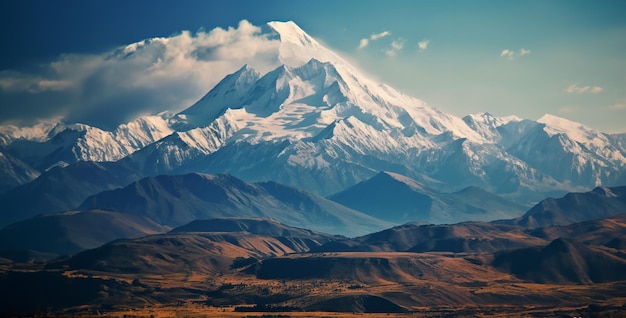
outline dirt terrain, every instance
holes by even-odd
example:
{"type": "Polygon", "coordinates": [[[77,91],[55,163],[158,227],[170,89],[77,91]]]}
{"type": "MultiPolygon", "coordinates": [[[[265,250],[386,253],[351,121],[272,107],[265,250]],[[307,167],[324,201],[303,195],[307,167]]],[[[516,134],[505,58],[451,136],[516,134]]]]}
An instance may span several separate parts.
{"type": "MultiPolygon", "coordinates": [[[[580,316],[621,317],[626,310],[626,253],[619,241],[625,227],[624,216],[566,227],[541,229],[532,236],[527,232],[509,231],[511,242],[530,242],[531,247],[497,249],[505,243],[467,245],[463,252],[455,252],[458,246],[450,245],[450,251],[371,251],[379,248],[369,248],[365,251],[315,252],[310,250],[324,250],[324,244],[336,247],[335,240],[350,240],[270,224],[259,230],[223,232],[174,232],[115,242],[71,256],[42,263],[19,263],[6,260],[0,267],[0,298],[3,302],[0,314],[10,316],[59,315],[129,317],[176,317],[180,316],[267,317],[301,316],[344,317],[355,315],[375,315],[437,317],[449,315],[475,317],[547,316],[580,316]],[[484,253],[484,246],[497,250],[484,253]]],[[[421,245],[423,231],[432,232],[427,226],[379,232],[375,236],[386,242],[385,237],[403,237],[401,246],[421,245]]],[[[365,237],[357,244],[379,244],[380,240],[365,237]]],[[[469,238],[457,229],[448,235],[469,238]]],[[[493,239],[486,233],[480,241],[493,239]]],[[[481,232],[473,231],[471,241],[481,232]]]]}

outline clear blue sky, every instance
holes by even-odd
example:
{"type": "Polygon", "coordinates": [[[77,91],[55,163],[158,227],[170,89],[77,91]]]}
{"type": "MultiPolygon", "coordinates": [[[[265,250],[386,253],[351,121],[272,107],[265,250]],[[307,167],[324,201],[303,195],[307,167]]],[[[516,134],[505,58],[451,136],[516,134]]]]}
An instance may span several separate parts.
{"type": "MultiPolygon", "coordinates": [[[[81,57],[105,56],[117,48],[148,38],[176,36],[184,30],[197,31],[236,27],[243,18],[258,26],[273,20],[293,20],[308,33],[350,60],[378,79],[425,101],[436,108],[459,116],[485,111],[501,116],[513,114],[533,120],[546,113],[568,118],[607,132],[626,132],[626,1],[539,1],[275,1],[153,1],[137,0],[21,1],[0,1],[0,40],[3,44],[0,56],[0,122],[53,116],[58,109],[68,112],[81,112],[77,105],[87,105],[99,94],[110,94],[106,89],[99,89],[97,77],[89,77],[80,92],[58,74],[55,83],[48,82],[48,89],[30,87],[24,84],[34,77],[44,82],[55,67],[63,63],[63,53],[81,57]]],[[[146,98],[156,86],[147,86],[107,99],[107,103],[140,104],[145,100],[155,104],[155,99],[146,98]]],[[[81,118],[103,118],[102,111],[88,112],[81,118]]],[[[121,118],[116,118],[100,125],[107,126],[121,118]]],[[[160,97],[163,103],[174,101],[160,97]]],[[[83,65],[82,72],[90,70],[83,65]]]]}

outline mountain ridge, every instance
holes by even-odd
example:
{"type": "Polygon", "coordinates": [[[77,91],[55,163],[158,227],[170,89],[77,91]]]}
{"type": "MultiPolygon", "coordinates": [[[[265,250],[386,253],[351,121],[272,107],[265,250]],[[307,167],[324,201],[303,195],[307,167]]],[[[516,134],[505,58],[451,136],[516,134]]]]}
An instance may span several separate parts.
{"type": "Polygon", "coordinates": [[[175,114],[165,113],[141,117],[110,132],[84,125],[46,124],[30,127],[0,127],[0,140],[15,158],[41,173],[47,168],[85,160],[116,161],[132,166],[146,176],[197,172],[210,173],[230,173],[251,182],[270,180],[325,195],[336,193],[371,177],[380,171],[396,171],[440,191],[455,192],[472,185],[523,203],[535,202],[545,197],[602,185],[626,184],[626,151],[622,139],[549,114],[536,121],[514,117],[495,117],[488,113],[469,115],[462,118],[442,112],[417,99],[369,78],[336,53],[322,45],[293,22],[269,22],[264,34],[278,40],[277,62],[281,65],[262,75],[247,64],[226,77],[197,102],[175,114]],[[237,152],[242,160],[227,160],[237,152]],[[265,158],[256,155],[262,148],[265,158]]]}
{"type": "Polygon", "coordinates": [[[163,175],[155,177],[147,177],[118,189],[101,192],[87,198],[77,209],[87,209],[98,208],[128,213],[145,217],[165,226],[177,227],[198,219],[233,217],[268,217],[277,219],[291,226],[308,227],[328,233],[353,235],[383,228],[391,223],[361,213],[314,194],[274,183],[262,183],[258,184],[248,183],[231,175],[225,174],[214,175],[208,174],[191,173],[182,175],[163,175]]]}

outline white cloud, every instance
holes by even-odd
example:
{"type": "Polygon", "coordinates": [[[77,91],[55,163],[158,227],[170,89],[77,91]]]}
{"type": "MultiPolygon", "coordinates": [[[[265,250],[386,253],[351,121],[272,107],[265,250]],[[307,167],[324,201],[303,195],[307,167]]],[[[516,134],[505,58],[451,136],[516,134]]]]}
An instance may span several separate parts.
{"type": "Polygon", "coordinates": [[[375,41],[379,39],[381,39],[392,34],[388,31],[384,31],[376,34],[373,34],[370,36],[370,40],[375,41]]]}
{"type": "Polygon", "coordinates": [[[503,49],[500,55],[502,57],[506,57],[512,60],[515,53],[512,51],[507,49],[503,49]]]}
{"type": "Polygon", "coordinates": [[[261,28],[242,20],[237,27],[217,28],[207,31],[201,30],[194,34],[187,31],[165,38],[155,38],[142,41],[101,54],[90,55],[82,54],[69,54],[63,55],[36,73],[5,71],[0,72],[0,91],[6,93],[0,96],[0,103],[6,104],[7,95],[18,96],[37,95],[44,92],[59,94],[55,98],[46,100],[46,105],[41,105],[41,100],[34,97],[32,105],[23,107],[22,113],[15,107],[9,112],[4,106],[0,112],[0,118],[8,120],[21,116],[32,118],[33,113],[55,116],[68,113],[68,121],[77,121],[109,128],[113,125],[130,119],[140,113],[152,113],[167,110],[179,110],[191,105],[226,75],[235,71],[247,63],[263,74],[279,65],[276,58],[279,42],[267,34],[261,33],[261,28]]]}
{"type": "Polygon", "coordinates": [[[564,90],[568,93],[583,94],[587,93],[594,94],[595,94],[603,92],[605,90],[601,87],[597,86],[578,86],[577,84],[573,84],[564,90]]]}
{"type": "Polygon", "coordinates": [[[387,31],[382,32],[377,34],[372,34],[370,37],[371,40],[377,40],[384,37],[391,35],[391,33],[387,31]]]}
{"type": "Polygon", "coordinates": [[[375,34],[372,34],[369,38],[362,38],[359,43],[358,49],[361,49],[366,47],[369,45],[370,41],[375,41],[387,36],[391,35],[391,32],[387,31],[383,31],[383,32],[375,34]]]}
{"type": "Polygon", "coordinates": [[[430,43],[430,40],[425,39],[423,40],[418,42],[418,46],[420,51],[425,51],[428,47],[430,43]]]}
{"type": "MultiPolygon", "coordinates": [[[[506,49],[505,49],[501,51],[500,56],[503,57],[507,58],[509,60],[514,60],[516,56],[516,52],[512,50],[506,49]]],[[[523,56],[527,55],[531,53],[531,50],[529,49],[521,48],[518,53],[520,57],[523,56]]]]}
{"type": "Polygon", "coordinates": [[[391,44],[391,48],[390,48],[384,52],[389,56],[396,56],[398,51],[400,51],[404,46],[404,41],[402,40],[393,40],[391,44]]]}
{"type": "Polygon", "coordinates": [[[361,49],[367,47],[369,43],[369,40],[365,38],[363,38],[362,40],[361,38],[358,48],[361,49]]]}
{"type": "Polygon", "coordinates": [[[604,90],[602,87],[595,86],[593,87],[589,90],[590,93],[595,94],[605,91],[604,90]]]}

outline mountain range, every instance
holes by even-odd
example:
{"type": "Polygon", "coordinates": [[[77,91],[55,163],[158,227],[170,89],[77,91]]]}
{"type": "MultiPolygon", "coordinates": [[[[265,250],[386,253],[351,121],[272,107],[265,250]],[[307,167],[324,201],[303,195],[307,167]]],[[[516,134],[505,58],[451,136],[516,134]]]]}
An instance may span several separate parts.
{"type": "Polygon", "coordinates": [[[535,121],[512,116],[498,117],[485,113],[456,117],[368,77],[291,22],[270,22],[263,31],[278,41],[277,68],[263,74],[247,64],[226,77],[197,102],[183,110],[142,116],[109,131],[79,123],[43,122],[27,127],[0,125],[0,299],[0,315],[72,315],[109,313],[113,316],[147,316],[155,313],[127,309],[172,307],[175,315],[218,315],[217,311],[320,311],[417,313],[425,316],[498,314],[527,316],[592,315],[596,310],[616,314],[626,310],[626,134],[609,134],[548,114],[535,121]]]}
{"type": "Polygon", "coordinates": [[[435,190],[451,193],[470,187],[478,187],[524,204],[570,191],[581,191],[598,186],[626,185],[626,153],[623,136],[603,133],[559,117],[546,115],[536,121],[511,116],[498,118],[487,113],[470,115],[460,118],[432,108],[424,102],[370,79],[335,53],[323,46],[292,22],[269,22],[267,31],[280,41],[276,58],[282,65],[264,75],[247,65],[227,76],[196,103],[181,112],[143,116],[109,131],[82,124],[44,123],[28,127],[0,126],[2,189],[7,190],[30,181],[52,168],[87,161],[113,161],[140,176],[132,180],[164,174],[182,174],[195,172],[217,174],[227,173],[249,182],[272,181],[327,196],[340,192],[383,171],[399,173],[435,190]]]}
{"type": "Polygon", "coordinates": [[[199,219],[207,219],[229,217],[266,217],[278,219],[287,224],[294,226],[307,227],[336,234],[352,235],[365,233],[384,228],[392,224],[351,209],[312,193],[302,191],[271,182],[247,183],[230,175],[212,175],[192,173],[183,175],[148,177],[132,183],[126,187],[102,192],[87,198],[78,208],[83,211],[97,207],[145,217],[165,226],[177,227],[199,219]]]}

